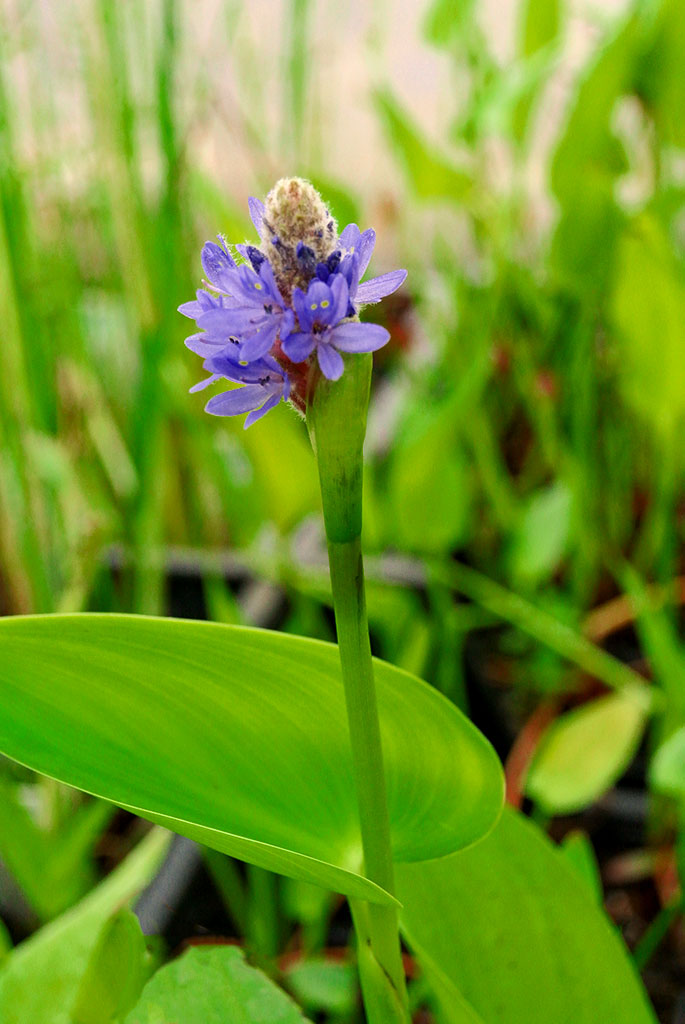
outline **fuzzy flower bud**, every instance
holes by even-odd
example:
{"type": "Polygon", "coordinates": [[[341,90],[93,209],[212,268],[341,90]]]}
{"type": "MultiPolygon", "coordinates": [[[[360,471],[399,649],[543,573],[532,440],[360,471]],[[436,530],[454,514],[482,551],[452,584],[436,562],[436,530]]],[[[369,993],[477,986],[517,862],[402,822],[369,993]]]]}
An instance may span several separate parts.
{"type": "Polygon", "coordinates": [[[318,264],[324,262],[333,250],[337,237],[337,225],[319,194],[309,182],[300,178],[284,178],[279,180],[269,193],[265,201],[261,235],[262,249],[272,265],[277,282],[284,297],[289,299],[295,286],[305,291],[318,264]]]}

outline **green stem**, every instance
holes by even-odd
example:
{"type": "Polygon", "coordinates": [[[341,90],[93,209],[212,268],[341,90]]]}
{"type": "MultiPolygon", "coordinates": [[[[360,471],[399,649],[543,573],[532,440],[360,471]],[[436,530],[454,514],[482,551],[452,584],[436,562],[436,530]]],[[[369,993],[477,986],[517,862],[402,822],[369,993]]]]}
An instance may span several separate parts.
{"type": "Polygon", "coordinates": [[[390,835],[380,731],[368,630],[360,537],[344,544],[329,542],[328,549],[332,588],[334,599],[337,635],[345,692],[366,869],[378,884],[390,892],[394,883],[390,843],[390,835]]]}
{"type": "MultiPolygon", "coordinates": [[[[392,853],[380,730],[367,618],[361,545],[363,441],[365,433],[371,368],[370,356],[348,357],[345,373],[337,383],[319,377],[306,415],[318,463],[338,641],[347,710],[366,876],[390,893],[394,892],[392,853]]],[[[409,1020],[406,988],[401,956],[396,906],[380,906],[354,901],[351,906],[357,939],[361,986],[369,1024],[406,1024],[409,1020]]]]}
{"type": "Polygon", "coordinates": [[[512,624],[614,689],[631,698],[648,713],[659,710],[663,698],[658,691],[648,686],[636,672],[543,609],[537,606],[466,565],[455,562],[446,563],[429,562],[433,580],[444,583],[501,619],[512,624]]]}

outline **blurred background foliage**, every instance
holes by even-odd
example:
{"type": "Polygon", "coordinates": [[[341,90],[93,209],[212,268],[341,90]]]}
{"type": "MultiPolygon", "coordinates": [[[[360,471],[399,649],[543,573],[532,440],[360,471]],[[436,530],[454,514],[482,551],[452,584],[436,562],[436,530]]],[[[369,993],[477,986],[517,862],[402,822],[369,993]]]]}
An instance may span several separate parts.
{"type": "MultiPolygon", "coordinates": [[[[684,651],[678,624],[683,593],[683,427],[685,420],[685,15],[680,1],[479,3],[474,0],[339,5],[325,0],[185,3],[181,0],[80,0],[75,4],[1,0],[0,51],[0,613],[90,610],[199,615],[333,638],[322,552],[317,483],[304,425],[282,406],[252,430],[204,415],[202,397],[186,394],[202,371],[182,342],[188,328],[175,309],[200,283],[199,246],[220,231],[235,242],[251,237],[246,201],[286,173],[307,176],[322,190],[341,224],[354,220],[378,230],[374,272],[405,265],[409,282],[381,310],[393,340],[377,357],[368,442],[365,525],[375,652],[423,676],[471,712],[510,763],[510,798],[520,803],[529,764],[549,723],[562,724],[527,787],[540,816],[577,812],[600,797],[626,769],[641,741],[647,716],[606,697],[651,676],[664,695],[647,750],[685,724],[684,651]],[[582,704],[585,719],[557,716],[582,704]]],[[[4,771],[0,853],[38,921],[48,920],[86,892],[94,880],[93,851],[111,814],[61,789],[4,771]]],[[[323,943],[319,908],[301,897],[295,916],[323,943]]],[[[662,842],[672,819],[658,800],[647,832],[662,842]]]]}

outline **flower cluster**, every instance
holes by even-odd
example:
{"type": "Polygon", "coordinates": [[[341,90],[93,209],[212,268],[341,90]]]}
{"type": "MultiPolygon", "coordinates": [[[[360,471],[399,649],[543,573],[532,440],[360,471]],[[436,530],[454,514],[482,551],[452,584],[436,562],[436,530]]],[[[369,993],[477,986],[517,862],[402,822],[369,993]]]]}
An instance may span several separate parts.
{"type": "Polygon", "coordinates": [[[263,203],[251,197],[248,208],[260,239],[260,246],[206,242],[201,254],[207,287],[197,291],[196,300],[180,305],[179,312],[196,321],[199,331],[186,339],[186,345],[204,359],[204,368],[211,375],[190,390],[197,391],[221,379],[243,386],[213,396],[205,410],[218,416],[247,413],[246,428],[281,401],[290,401],[303,412],[314,365],[328,380],[338,380],[344,369],[343,353],[371,352],[385,345],[390,334],[380,325],[359,322],[359,307],[376,302],[397,289],[407,276],[403,269],[363,282],[375,242],[375,231],[350,224],[338,235],[336,225],[313,186],[300,178],[280,180],[263,203]]]}

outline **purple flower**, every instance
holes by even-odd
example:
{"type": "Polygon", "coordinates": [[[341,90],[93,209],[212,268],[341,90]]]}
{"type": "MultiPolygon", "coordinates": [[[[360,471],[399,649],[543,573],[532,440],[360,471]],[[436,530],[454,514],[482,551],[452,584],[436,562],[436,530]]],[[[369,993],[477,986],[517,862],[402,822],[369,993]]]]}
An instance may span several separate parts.
{"type": "Polygon", "coordinates": [[[339,322],[347,316],[349,303],[349,287],[344,275],[334,272],[329,278],[329,284],[317,279],[310,284],[306,294],[296,287],[293,292],[293,302],[301,331],[290,334],[282,345],[283,352],[292,362],[299,363],[307,359],[315,348],[321,372],[330,380],[337,380],[342,375],[344,364],[340,352],[357,353],[373,351],[383,346],[390,337],[389,332],[379,325],[354,322],[339,322]]]}
{"type": "Polygon", "coordinates": [[[398,288],[407,276],[403,269],[363,282],[375,244],[375,232],[350,223],[338,237],[334,218],[311,184],[296,177],[278,181],[265,200],[249,199],[250,214],[259,237],[258,245],[242,244],[230,248],[220,235],[219,243],[207,242],[201,251],[206,286],[197,291],[195,300],[182,304],[178,311],[196,322],[198,329],[184,343],[202,358],[209,377],[191,390],[196,391],[224,378],[240,386],[212,397],[205,410],[216,415],[248,414],[245,426],[249,426],[283,399],[305,414],[314,380],[309,372],[314,352],[322,375],[336,381],[344,371],[343,353],[373,352],[388,342],[389,332],[379,325],[358,322],[357,313],[360,304],[375,303],[398,288]]]}
{"type": "Polygon", "coordinates": [[[223,378],[244,386],[215,395],[205,406],[205,412],[220,416],[235,415],[249,412],[244,425],[246,429],[282,401],[287,401],[290,395],[290,381],[287,374],[274,359],[268,356],[244,365],[231,353],[230,346],[223,351],[206,359],[203,367],[211,373],[210,377],[191,388],[191,392],[198,391],[223,378]]]}
{"type": "Polygon", "coordinates": [[[202,333],[190,336],[186,341],[187,346],[200,355],[207,356],[224,348],[234,338],[240,339],[240,358],[247,362],[261,358],[269,352],[278,337],[285,338],[294,326],[294,314],[285,304],[268,261],[255,249],[251,254],[252,247],[240,247],[247,251],[252,264],[237,265],[225,246],[207,241],[202,251],[202,262],[209,284],[220,293],[217,299],[208,292],[198,293],[198,303],[185,303],[178,311],[195,319],[202,333]]]}
{"type": "Polygon", "coordinates": [[[329,256],[326,262],[318,265],[316,269],[317,277],[326,283],[332,273],[341,273],[348,283],[350,306],[348,316],[354,316],[359,305],[376,303],[399,288],[406,278],[407,274],[405,270],[392,271],[362,283],[360,281],[368,267],[375,244],[375,232],[372,228],[361,232],[358,226],[352,223],[345,228],[339,237],[336,251],[329,256]]]}
{"type": "MultiPolygon", "coordinates": [[[[222,297],[218,297],[203,289],[199,289],[196,293],[196,300],[187,302],[178,307],[178,312],[189,318],[197,321],[203,314],[222,305],[222,297]]],[[[207,344],[207,336],[203,330],[186,338],[184,342],[189,349],[203,356],[207,356],[216,350],[216,345],[207,344]]]]}

